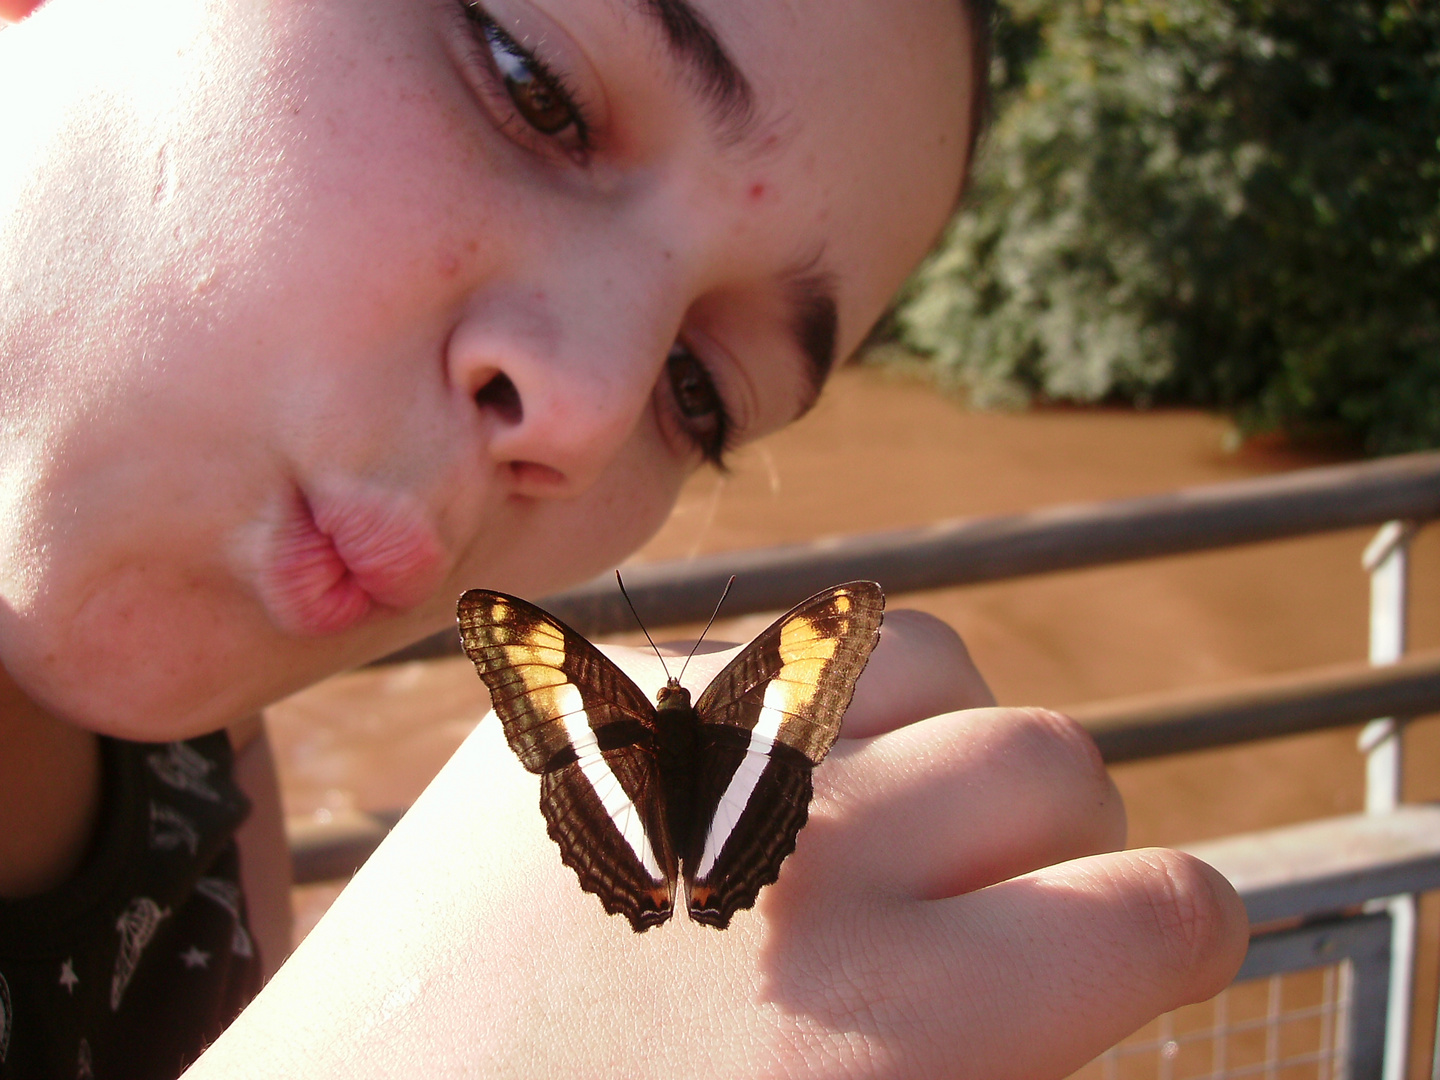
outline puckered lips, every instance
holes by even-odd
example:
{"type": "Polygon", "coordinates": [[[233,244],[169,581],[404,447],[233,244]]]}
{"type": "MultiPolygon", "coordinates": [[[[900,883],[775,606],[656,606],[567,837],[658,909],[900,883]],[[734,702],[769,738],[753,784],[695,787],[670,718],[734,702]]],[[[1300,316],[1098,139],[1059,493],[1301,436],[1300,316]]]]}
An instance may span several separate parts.
{"type": "Polygon", "coordinates": [[[378,609],[405,610],[423,602],[439,584],[445,574],[446,552],[422,510],[406,497],[363,490],[335,496],[297,494],[282,523],[273,531],[259,579],[262,598],[273,621],[285,632],[307,637],[334,634],[354,627],[378,609]]]}

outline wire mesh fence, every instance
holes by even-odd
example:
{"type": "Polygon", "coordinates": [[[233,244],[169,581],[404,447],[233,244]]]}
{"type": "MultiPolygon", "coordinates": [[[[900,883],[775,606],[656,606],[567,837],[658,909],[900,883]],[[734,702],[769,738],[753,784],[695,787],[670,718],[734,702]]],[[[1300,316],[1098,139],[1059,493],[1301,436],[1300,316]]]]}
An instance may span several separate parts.
{"type": "Polygon", "coordinates": [[[1346,1080],[1373,1080],[1380,1075],[1388,972],[1389,916],[1368,914],[1304,926],[1254,939],[1241,979],[1213,999],[1164,1014],[1075,1073],[1071,1080],[1346,1080]]]}
{"type": "Polygon", "coordinates": [[[1348,1080],[1348,1037],[1353,985],[1352,966],[1347,962],[1321,969],[1237,983],[1209,1001],[1164,1015],[1075,1074],[1075,1080],[1224,1080],[1255,1077],[1261,1080],[1348,1080]]]}

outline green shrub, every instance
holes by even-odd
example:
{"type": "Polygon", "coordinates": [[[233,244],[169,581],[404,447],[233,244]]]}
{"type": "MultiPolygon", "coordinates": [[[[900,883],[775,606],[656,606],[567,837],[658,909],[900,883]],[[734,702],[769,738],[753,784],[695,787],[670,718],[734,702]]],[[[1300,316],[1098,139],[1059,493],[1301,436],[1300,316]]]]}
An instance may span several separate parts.
{"type": "Polygon", "coordinates": [[[967,204],[933,259],[916,275],[894,318],[901,341],[929,356],[941,380],[964,387],[980,405],[1045,399],[1189,402],[1228,410],[1243,431],[1341,434],[1378,453],[1440,445],[1440,7],[1425,0],[1012,0],[998,27],[996,113],[967,204]]]}

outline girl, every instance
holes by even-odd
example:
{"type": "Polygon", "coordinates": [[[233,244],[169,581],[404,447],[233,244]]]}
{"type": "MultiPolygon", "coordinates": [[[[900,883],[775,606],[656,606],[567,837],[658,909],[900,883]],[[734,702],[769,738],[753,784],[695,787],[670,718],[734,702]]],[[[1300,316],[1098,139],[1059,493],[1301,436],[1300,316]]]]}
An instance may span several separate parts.
{"type": "MultiPolygon", "coordinates": [[[[964,183],[984,69],[983,19],[953,0],[136,0],[3,0],[16,25],[0,36],[0,465],[4,478],[0,536],[0,835],[0,976],[10,976],[0,1067],[15,1075],[170,1076],[209,1039],[283,938],[283,851],[264,739],[236,722],[279,696],[436,629],[470,585],[538,596],[612,566],[654,532],[689,471],[801,415],[939,232],[964,183]],[[163,897],[103,876],[130,820],[134,850],[167,867],[163,897]],[[238,853],[253,920],[224,861],[238,812],[226,742],[255,809],[238,853]]],[[[1172,853],[1119,853],[1124,815],[1083,734],[1049,714],[958,708],[989,703],[954,637],[924,619],[891,617],[786,878],[724,936],[684,925],[634,940],[584,903],[537,824],[533,787],[483,724],[301,952],[194,1070],[194,1076],[597,1073],[1061,1075],[1159,1010],[1215,992],[1239,964],[1245,928],[1235,896],[1210,870],[1172,853]]]]}

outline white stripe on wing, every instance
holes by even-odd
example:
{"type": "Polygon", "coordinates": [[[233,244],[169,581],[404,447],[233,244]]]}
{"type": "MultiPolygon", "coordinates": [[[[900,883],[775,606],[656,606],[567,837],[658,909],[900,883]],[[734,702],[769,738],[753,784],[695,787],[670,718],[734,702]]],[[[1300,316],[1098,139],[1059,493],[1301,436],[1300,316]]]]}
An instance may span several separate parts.
{"type": "Polygon", "coordinates": [[[615,826],[642,866],[655,882],[665,883],[666,878],[645,832],[641,816],[601,752],[578,689],[568,682],[555,690],[566,731],[578,758],[578,764],[615,826]]]}
{"type": "Polygon", "coordinates": [[[745,755],[737,768],[719,802],[707,832],[705,845],[694,877],[703,879],[709,874],[740,818],[767,764],[785,714],[781,710],[785,703],[786,690],[779,680],[774,680],[767,687],[760,714],[752,731],[745,755]]]}

